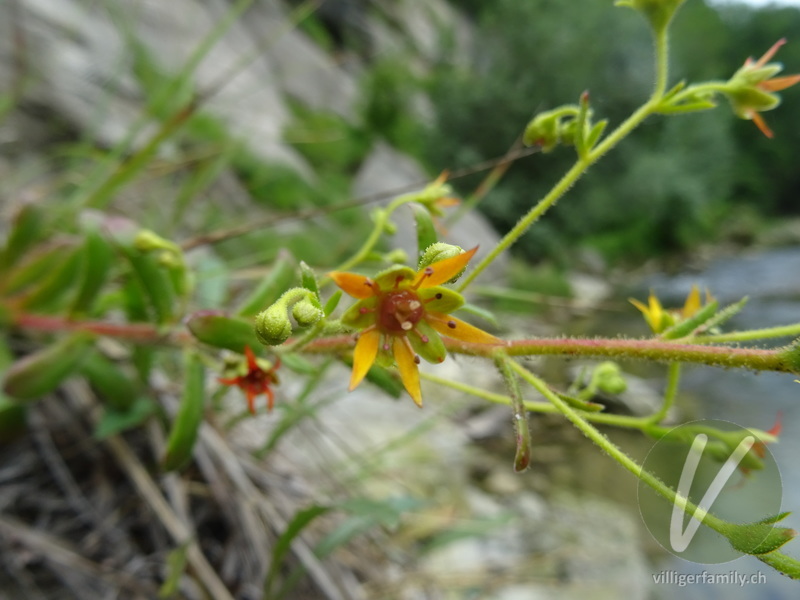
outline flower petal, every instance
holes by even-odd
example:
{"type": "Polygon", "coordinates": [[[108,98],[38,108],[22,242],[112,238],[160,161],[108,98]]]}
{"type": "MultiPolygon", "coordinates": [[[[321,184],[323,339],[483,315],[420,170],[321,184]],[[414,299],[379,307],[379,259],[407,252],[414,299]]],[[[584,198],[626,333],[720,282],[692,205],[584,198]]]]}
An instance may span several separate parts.
{"type": "Polygon", "coordinates": [[[377,329],[369,329],[362,332],[356,344],[354,352],[353,369],[350,382],[349,390],[351,391],[358,386],[374,363],[378,350],[381,334],[377,329]]]}
{"type": "Polygon", "coordinates": [[[328,273],[328,276],[344,291],[351,296],[360,299],[364,299],[374,295],[373,283],[371,279],[365,276],[353,273],[345,272],[339,272],[335,271],[328,273]]]}
{"type": "Polygon", "coordinates": [[[418,295],[420,299],[424,304],[426,309],[434,312],[443,313],[449,313],[454,311],[463,306],[465,302],[463,297],[458,293],[448,288],[440,286],[435,286],[419,290],[418,295]]]}
{"type": "Polygon", "coordinates": [[[409,332],[407,336],[411,345],[415,352],[428,362],[436,364],[443,362],[448,354],[439,334],[432,325],[424,320],[422,320],[416,324],[414,331],[409,332]]]}
{"type": "Polygon", "coordinates": [[[477,246],[454,257],[441,260],[433,263],[417,272],[414,284],[420,288],[427,288],[444,283],[456,276],[465,268],[469,261],[477,251],[477,246]]]}
{"type": "Polygon", "coordinates": [[[428,323],[441,334],[445,336],[469,343],[488,344],[501,344],[502,340],[480,329],[452,316],[443,314],[428,312],[425,317],[428,323]]]}
{"type": "Polygon", "coordinates": [[[374,296],[369,298],[360,300],[346,310],[341,318],[341,322],[345,325],[357,329],[364,329],[374,324],[377,318],[377,310],[378,298],[374,296]]]}
{"type": "Polygon", "coordinates": [[[256,358],[253,352],[246,344],[244,349],[248,367],[249,371],[261,370],[257,363],[256,358]]]}
{"type": "Polygon", "coordinates": [[[757,62],[753,63],[751,59],[748,58],[748,60],[754,67],[758,68],[763,66],[773,57],[780,47],[788,41],[784,38],[781,38],[769,49],[761,56],[757,62]]]}
{"type": "Polygon", "coordinates": [[[415,278],[416,274],[414,270],[407,266],[396,265],[380,272],[374,278],[375,282],[380,290],[387,291],[404,288],[409,286],[415,278]]]}
{"type": "Polygon", "coordinates": [[[686,300],[681,312],[682,318],[689,318],[699,311],[702,305],[699,290],[697,285],[693,285],[690,292],[687,296],[686,300]]]}
{"type": "Polygon", "coordinates": [[[755,111],[751,111],[749,116],[763,134],[768,138],[773,138],[774,134],[759,113],[755,111]]]}
{"type": "Polygon", "coordinates": [[[407,339],[403,336],[395,336],[393,347],[393,352],[404,387],[417,405],[422,408],[422,403],[419,374],[418,368],[413,351],[407,339]]]}
{"type": "Polygon", "coordinates": [[[768,79],[758,84],[758,87],[764,90],[771,92],[780,91],[796,84],[800,82],[800,74],[794,75],[768,79]]]}

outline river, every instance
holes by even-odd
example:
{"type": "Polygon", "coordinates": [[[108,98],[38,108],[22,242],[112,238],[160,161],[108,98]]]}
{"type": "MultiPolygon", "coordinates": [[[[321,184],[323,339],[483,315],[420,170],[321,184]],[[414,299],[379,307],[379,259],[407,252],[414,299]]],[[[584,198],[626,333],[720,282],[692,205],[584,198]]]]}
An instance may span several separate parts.
{"type": "MultiPolygon", "coordinates": [[[[729,420],[741,425],[766,429],[772,426],[779,412],[783,417],[779,443],[770,446],[781,472],[783,483],[783,510],[796,511],[782,523],[800,531],[800,405],[800,386],[791,375],[749,372],[702,367],[687,368],[680,391],[694,400],[698,417],[729,420]]],[[[792,324],[800,321],[800,247],[770,250],[713,260],[703,270],[672,276],[663,274],[647,278],[627,292],[643,298],[651,287],[666,306],[680,306],[694,283],[710,290],[723,306],[748,296],[750,300],[743,311],[725,326],[726,331],[792,324]]],[[[767,582],[743,586],[723,585],[656,585],[656,597],[665,599],[786,600],[800,598],[800,584],[780,576],[755,559],[745,557],[724,565],[699,565],[672,558],[659,565],[659,569],[674,569],[682,573],[727,573],[732,570],[744,574],[764,573],[767,582]]],[[[785,545],[784,552],[800,558],[800,538],[785,545]]],[[[792,339],[783,338],[759,343],[764,347],[789,343],[792,339]]]]}

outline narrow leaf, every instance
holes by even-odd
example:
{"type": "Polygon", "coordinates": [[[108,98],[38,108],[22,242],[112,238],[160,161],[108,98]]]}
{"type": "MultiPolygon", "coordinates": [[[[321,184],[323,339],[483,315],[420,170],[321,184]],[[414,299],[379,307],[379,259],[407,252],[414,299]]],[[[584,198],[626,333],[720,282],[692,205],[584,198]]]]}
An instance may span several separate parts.
{"type": "Polygon", "coordinates": [[[422,256],[429,246],[435,244],[438,240],[435,224],[429,210],[421,205],[415,204],[411,204],[414,215],[417,231],[417,236],[418,256],[422,256]]]}
{"type": "Polygon", "coordinates": [[[247,345],[252,349],[262,346],[256,336],[253,324],[244,320],[230,317],[217,311],[200,311],[190,316],[186,324],[192,335],[200,341],[211,346],[231,350],[238,353],[243,354],[247,345]]]}
{"type": "Polygon", "coordinates": [[[19,400],[31,400],[36,399],[56,389],[62,381],[77,371],[83,361],[88,355],[91,349],[93,336],[85,333],[76,333],[21,359],[12,364],[6,372],[2,388],[5,393],[19,400]]]}
{"type": "Polygon", "coordinates": [[[200,358],[194,351],[187,351],[185,361],[185,373],[184,390],[179,409],[172,427],[167,443],[166,453],[162,462],[163,469],[168,471],[178,469],[190,460],[203,417],[204,399],[204,369],[200,358]]]}

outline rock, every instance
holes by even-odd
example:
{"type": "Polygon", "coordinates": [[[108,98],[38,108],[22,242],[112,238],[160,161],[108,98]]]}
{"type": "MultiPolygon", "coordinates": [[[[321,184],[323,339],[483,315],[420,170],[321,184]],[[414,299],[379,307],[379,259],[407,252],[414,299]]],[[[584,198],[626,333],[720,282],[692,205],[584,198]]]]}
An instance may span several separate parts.
{"type": "MultiPolygon", "coordinates": [[[[134,49],[127,40],[121,24],[130,28],[130,34],[164,74],[177,74],[231,6],[214,0],[173,0],[166,2],[151,0],[117,6],[117,13],[101,10],[90,10],[78,0],[20,0],[20,22],[25,37],[28,65],[39,83],[23,87],[22,103],[32,102],[60,113],[79,130],[91,132],[99,143],[110,147],[124,139],[140,120],[145,101],[152,100],[152,92],[143,90],[135,74],[134,49]]],[[[203,98],[202,111],[220,120],[231,134],[243,139],[252,152],[268,161],[286,165],[311,179],[312,173],[300,155],[282,141],[283,130],[293,118],[284,98],[287,94],[314,108],[329,110],[353,120],[357,93],[354,80],[291,24],[284,6],[276,1],[264,0],[255,4],[244,19],[234,24],[198,64],[192,76],[193,87],[203,98]]],[[[0,82],[13,81],[14,36],[5,30],[0,37],[0,82]]],[[[0,24],[12,23],[10,3],[1,3],[0,24]]],[[[151,121],[135,139],[140,146],[156,128],[151,121]]]]}

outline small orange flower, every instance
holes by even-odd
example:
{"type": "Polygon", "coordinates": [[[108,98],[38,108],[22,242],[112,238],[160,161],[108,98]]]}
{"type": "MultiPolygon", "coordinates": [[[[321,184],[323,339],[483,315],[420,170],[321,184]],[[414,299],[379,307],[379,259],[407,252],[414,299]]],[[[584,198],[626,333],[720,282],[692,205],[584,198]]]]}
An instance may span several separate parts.
{"type": "MultiPolygon", "coordinates": [[[[776,438],[780,435],[782,428],[782,413],[778,412],[774,425],[768,430],[765,433],[776,438]]],[[[765,458],[766,452],[766,442],[760,441],[756,441],[751,449],[758,457],[762,459],[765,458]]]]}
{"type": "Polygon", "coordinates": [[[751,58],[747,59],[744,64],[727,83],[725,93],[730,101],[737,116],[746,119],[751,119],[765,136],[771,139],[774,135],[759,113],[778,107],[781,98],[774,93],[800,83],[800,74],[781,77],[773,77],[783,69],[781,64],[768,62],[786,41],[780,38],[762,57],[755,61],[751,58]]]}
{"type": "MultiPolygon", "coordinates": [[[[698,287],[693,285],[682,309],[664,309],[659,300],[651,290],[648,301],[648,306],[635,299],[628,299],[643,315],[654,333],[658,334],[672,326],[693,316],[703,307],[698,287]]],[[[707,289],[705,305],[715,301],[707,289]]]]}
{"type": "Polygon", "coordinates": [[[435,262],[417,271],[405,266],[391,268],[372,278],[348,272],[333,272],[329,275],[341,289],[359,301],[347,310],[342,318],[342,323],[360,330],[355,348],[350,390],[358,386],[379,356],[389,363],[393,359],[397,366],[404,386],[417,405],[422,406],[418,366],[421,356],[429,362],[440,363],[446,358],[446,350],[440,335],[472,343],[497,344],[502,340],[447,314],[463,306],[464,300],[460,294],[441,285],[458,275],[477,251],[477,247],[467,252],[435,262]]]}
{"type": "Polygon", "coordinates": [[[249,346],[245,346],[245,353],[247,364],[247,370],[245,374],[229,378],[218,378],[218,382],[227,385],[236,385],[245,393],[250,413],[256,415],[254,400],[258,395],[265,394],[268,399],[267,411],[271,411],[274,404],[274,394],[270,386],[279,382],[278,376],[275,372],[280,366],[280,359],[269,369],[262,368],[249,346]]]}

